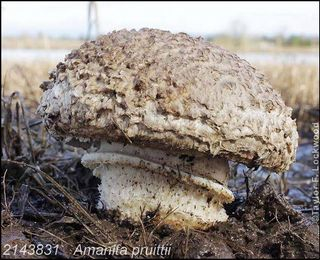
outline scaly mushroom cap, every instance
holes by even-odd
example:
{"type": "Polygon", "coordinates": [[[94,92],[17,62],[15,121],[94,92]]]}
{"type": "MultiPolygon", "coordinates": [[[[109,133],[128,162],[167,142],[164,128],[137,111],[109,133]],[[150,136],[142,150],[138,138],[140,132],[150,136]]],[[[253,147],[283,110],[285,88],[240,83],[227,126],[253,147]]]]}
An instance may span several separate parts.
{"type": "Polygon", "coordinates": [[[274,91],[262,74],[258,72],[247,62],[236,55],[199,38],[193,38],[183,33],[175,34],[165,31],[150,29],[131,31],[124,30],[113,32],[94,41],[84,43],[79,49],[72,51],[51,75],[51,81],[41,84],[44,91],[39,111],[51,133],[69,139],[73,137],[83,140],[96,140],[101,139],[117,142],[131,142],[136,145],[183,151],[195,151],[219,156],[251,165],[260,165],[278,172],[286,171],[295,158],[298,137],[295,121],[291,119],[291,108],[286,106],[278,93],[274,91]]]}

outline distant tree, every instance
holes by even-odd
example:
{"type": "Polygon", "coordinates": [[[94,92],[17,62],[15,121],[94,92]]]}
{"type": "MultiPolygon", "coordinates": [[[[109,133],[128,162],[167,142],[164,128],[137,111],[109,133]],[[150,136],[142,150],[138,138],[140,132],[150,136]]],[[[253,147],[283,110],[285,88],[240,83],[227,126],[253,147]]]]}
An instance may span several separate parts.
{"type": "Polygon", "coordinates": [[[303,46],[307,47],[312,45],[312,39],[310,38],[305,37],[296,35],[291,35],[285,42],[285,44],[289,46],[303,46]]]}

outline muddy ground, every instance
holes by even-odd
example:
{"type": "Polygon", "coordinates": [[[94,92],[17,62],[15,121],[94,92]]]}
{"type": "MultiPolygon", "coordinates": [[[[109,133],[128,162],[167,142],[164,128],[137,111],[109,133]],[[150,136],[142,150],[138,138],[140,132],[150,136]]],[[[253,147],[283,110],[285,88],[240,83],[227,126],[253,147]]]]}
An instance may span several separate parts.
{"type": "Polygon", "coordinates": [[[228,222],[219,224],[206,231],[187,229],[177,231],[166,225],[161,224],[156,212],[143,212],[141,223],[136,224],[129,221],[120,221],[117,212],[105,210],[97,207],[99,196],[97,188],[99,181],[90,171],[81,165],[80,160],[83,151],[64,144],[47,135],[44,127],[35,113],[35,109],[27,109],[18,94],[2,98],[1,137],[2,144],[1,159],[1,257],[14,258],[37,258],[41,257],[86,258],[76,246],[109,249],[104,251],[91,251],[90,258],[117,258],[135,256],[141,258],[281,258],[319,258],[319,212],[313,195],[318,183],[311,181],[318,177],[312,157],[314,134],[311,122],[319,122],[319,109],[306,109],[302,111],[295,111],[294,117],[298,120],[300,143],[296,161],[282,178],[261,168],[248,174],[251,170],[242,165],[231,164],[233,178],[229,184],[236,196],[236,202],[225,207],[230,217],[228,222]],[[160,244],[165,250],[159,250],[160,244]]]}

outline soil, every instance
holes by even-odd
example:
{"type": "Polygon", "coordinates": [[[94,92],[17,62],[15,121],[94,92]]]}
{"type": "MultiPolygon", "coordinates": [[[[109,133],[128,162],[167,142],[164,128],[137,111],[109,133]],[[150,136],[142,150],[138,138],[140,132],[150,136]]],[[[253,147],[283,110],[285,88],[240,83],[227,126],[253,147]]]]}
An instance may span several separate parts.
{"type": "MultiPolygon", "coordinates": [[[[312,161],[312,149],[308,146],[312,141],[312,133],[304,126],[303,131],[309,132],[300,138],[304,141],[300,145],[297,161],[286,174],[286,180],[284,185],[277,176],[262,169],[257,169],[248,177],[245,172],[249,170],[242,165],[233,165],[234,175],[230,185],[236,197],[235,202],[225,207],[230,217],[226,223],[220,223],[205,231],[190,229],[175,230],[170,226],[162,224],[156,212],[143,212],[141,223],[133,223],[129,220],[121,221],[118,212],[98,207],[99,193],[97,188],[99,181],[90,171],[81,165],[80,160],[83,151],[53,139],[47,135],[45,128],[34,115],[34,111],[22,110],[24,106],[23,101],[16,96],[3,98],[1,133],[2,144],[1,183],[1,249],[2,257],[13,258],[51,258],[55,257],[72,258],[88,258],[76,250],[79,243],[83,247],[123,248],[123,251],[111,251],[101,254],[97,251],[89,256],[96,258],[117,258],[135,256],[141,258],[220,258],[319,258],[319,220],[313,211],[312,188],[311,177],[315,177],[316,173],[311,173],[312,161]],[[163,255],[156,255],[141,248],[161,246],[168,248],[163,255]],[[43,245],[48,247],[31,255],[22,250],[23,246],[32,244],[38,249],[43,245]],[[57,250],[50,250],[48,245],[57,246],[57,250]]],[[[29,247],[27,252],[33,251],[29,247]]]]}

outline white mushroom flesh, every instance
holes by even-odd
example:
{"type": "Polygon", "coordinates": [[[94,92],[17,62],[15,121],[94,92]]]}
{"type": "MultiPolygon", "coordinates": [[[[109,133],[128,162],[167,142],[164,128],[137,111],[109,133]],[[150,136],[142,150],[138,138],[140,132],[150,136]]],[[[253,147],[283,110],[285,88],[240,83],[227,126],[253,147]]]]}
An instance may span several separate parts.
{"type": "Polygon", "coordinates": [[[227,161],[220,158],[210,158],[201,156],[170,154],[160,150],[129,145],[103,143],[98,152],[86,154],[82,159],[82,163],[93,170],[94,175],[101,179],[100,190],[102,202],[107,209],[118,209],[123,219],[128,218],[138,221],[145,212],[157,210],[159,218],[164,222],[176,226],[191,226],[197,228],[205,228],[217,222],[226,221],[228,217],[222,204],[232,202],[234,198],[232,193],[226,186],[229,170],[227,161]]]}

